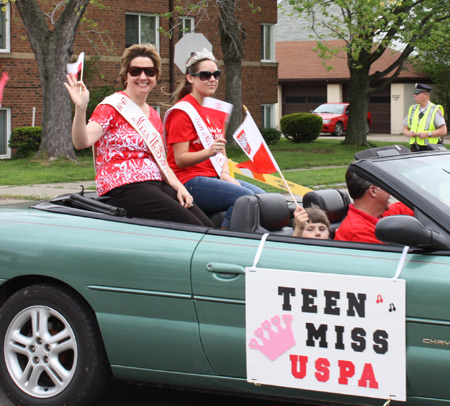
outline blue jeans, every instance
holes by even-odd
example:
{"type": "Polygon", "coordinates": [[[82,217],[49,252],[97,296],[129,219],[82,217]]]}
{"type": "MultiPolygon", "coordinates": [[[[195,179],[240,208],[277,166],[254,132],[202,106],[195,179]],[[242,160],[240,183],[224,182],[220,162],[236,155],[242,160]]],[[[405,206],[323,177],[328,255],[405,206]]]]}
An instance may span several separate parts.
{"type": "Polygon", "coordinates": [[[249,183],[238,180],[241,186],[212,177],[197,176],[185,183],[185,186],[194,199],[194,203],[207,214],[224,211],[226,211],[225,217],[221,226],[230,230],[231,224],[231,215],[235,201],[242,196],[254,194],[265,193],[262,189],[249,183]]]}

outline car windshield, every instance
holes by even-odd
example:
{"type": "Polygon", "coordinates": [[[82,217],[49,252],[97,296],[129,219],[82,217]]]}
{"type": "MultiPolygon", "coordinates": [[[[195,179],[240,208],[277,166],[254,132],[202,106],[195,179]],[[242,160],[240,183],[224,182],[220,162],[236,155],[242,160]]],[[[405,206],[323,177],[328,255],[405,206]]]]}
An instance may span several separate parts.
{"type": "Polygon", "coordinates": [[[394,173],[400,176],[404,177],[403,181],[408,183],[411,187],[417,190],[422,190],[440,201],[450,207],[450,155],[447,154],[443,155],[439,155],[416,157],[412,159],[402,159],[379,162],[375,164],[382,165],[384,169],[388,169],[390,173],[394,173]]]}
{"type": "Polygon", "coordinates": [[[315,109],[314,112],[317,113],[327,113],[338,114],[342,114],[345,106],[344,105],[334,104],[323,104],[315,109]]]}

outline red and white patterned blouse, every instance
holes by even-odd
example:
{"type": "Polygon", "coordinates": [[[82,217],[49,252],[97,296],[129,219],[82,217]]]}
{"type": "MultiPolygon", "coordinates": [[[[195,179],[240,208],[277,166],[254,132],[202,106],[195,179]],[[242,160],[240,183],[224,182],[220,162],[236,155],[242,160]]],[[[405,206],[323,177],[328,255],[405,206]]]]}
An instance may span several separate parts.
{"type": "MultiPolygon", "coordinates": [[[[89,121],[93,121],[102,126],[104,134],[95,144],[95,163],[97,194],[102,195],[117,187],[127,184],[152,180],[162,180],[161,173],[151,153],[142,138],[126,120],[111,105],[100,104],[95,109],[89,121]]],[[[163,125],[157,112],[150,106],[149,120],[158,132],[162,135],[163,125]]],[[[123,91],[118,93],[126,95],[123,91]]]]}

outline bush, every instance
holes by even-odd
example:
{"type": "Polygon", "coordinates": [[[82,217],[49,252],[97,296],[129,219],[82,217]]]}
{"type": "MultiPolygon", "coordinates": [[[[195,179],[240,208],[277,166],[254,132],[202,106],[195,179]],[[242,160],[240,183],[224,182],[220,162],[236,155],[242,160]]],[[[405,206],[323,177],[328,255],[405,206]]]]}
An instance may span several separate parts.
{"type": "Polygon", "coordinates": [[[323,122],[321,117],[310,113],[294,113],[283,116],[280,121],[280,127],[284,136],[294,143],[309,143],[318,138],[322,129],[323,122]]]}
{"type": "Polygon", "coordinates": [[[42,134],[42,127],[17,127],[12,131],[11,136],[9,143],[10,148],[15,149],[15,157],[20,158],[28,157],[31,153],[35,153],[39,150],[42,134]]]}
{"type": "Polygon", "coordinates": [[[274,128],[264,128],[260,130],[260,131],[265,141],[268,145],[273,145],[277,143],[280,139],[282,134],[280,133],[282,132],[274,128]]]}

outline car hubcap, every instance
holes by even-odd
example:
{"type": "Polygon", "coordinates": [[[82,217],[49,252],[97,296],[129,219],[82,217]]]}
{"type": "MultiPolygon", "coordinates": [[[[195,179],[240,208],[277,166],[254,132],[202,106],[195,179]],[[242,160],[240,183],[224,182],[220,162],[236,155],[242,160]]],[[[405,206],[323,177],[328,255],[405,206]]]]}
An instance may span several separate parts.
{"type": "Polygon", "coordinates": [[[58,312],[48,307],[42,306],[34,306],[23,310],[13,319],[7,331],[4,346],[5,361],[10,375],[18,387],[29,395],[40,398],[47,398],[52,397],[60,393],[69,385],[76,371],[78,354],[76,338],[67,320],[58,312]]]}

